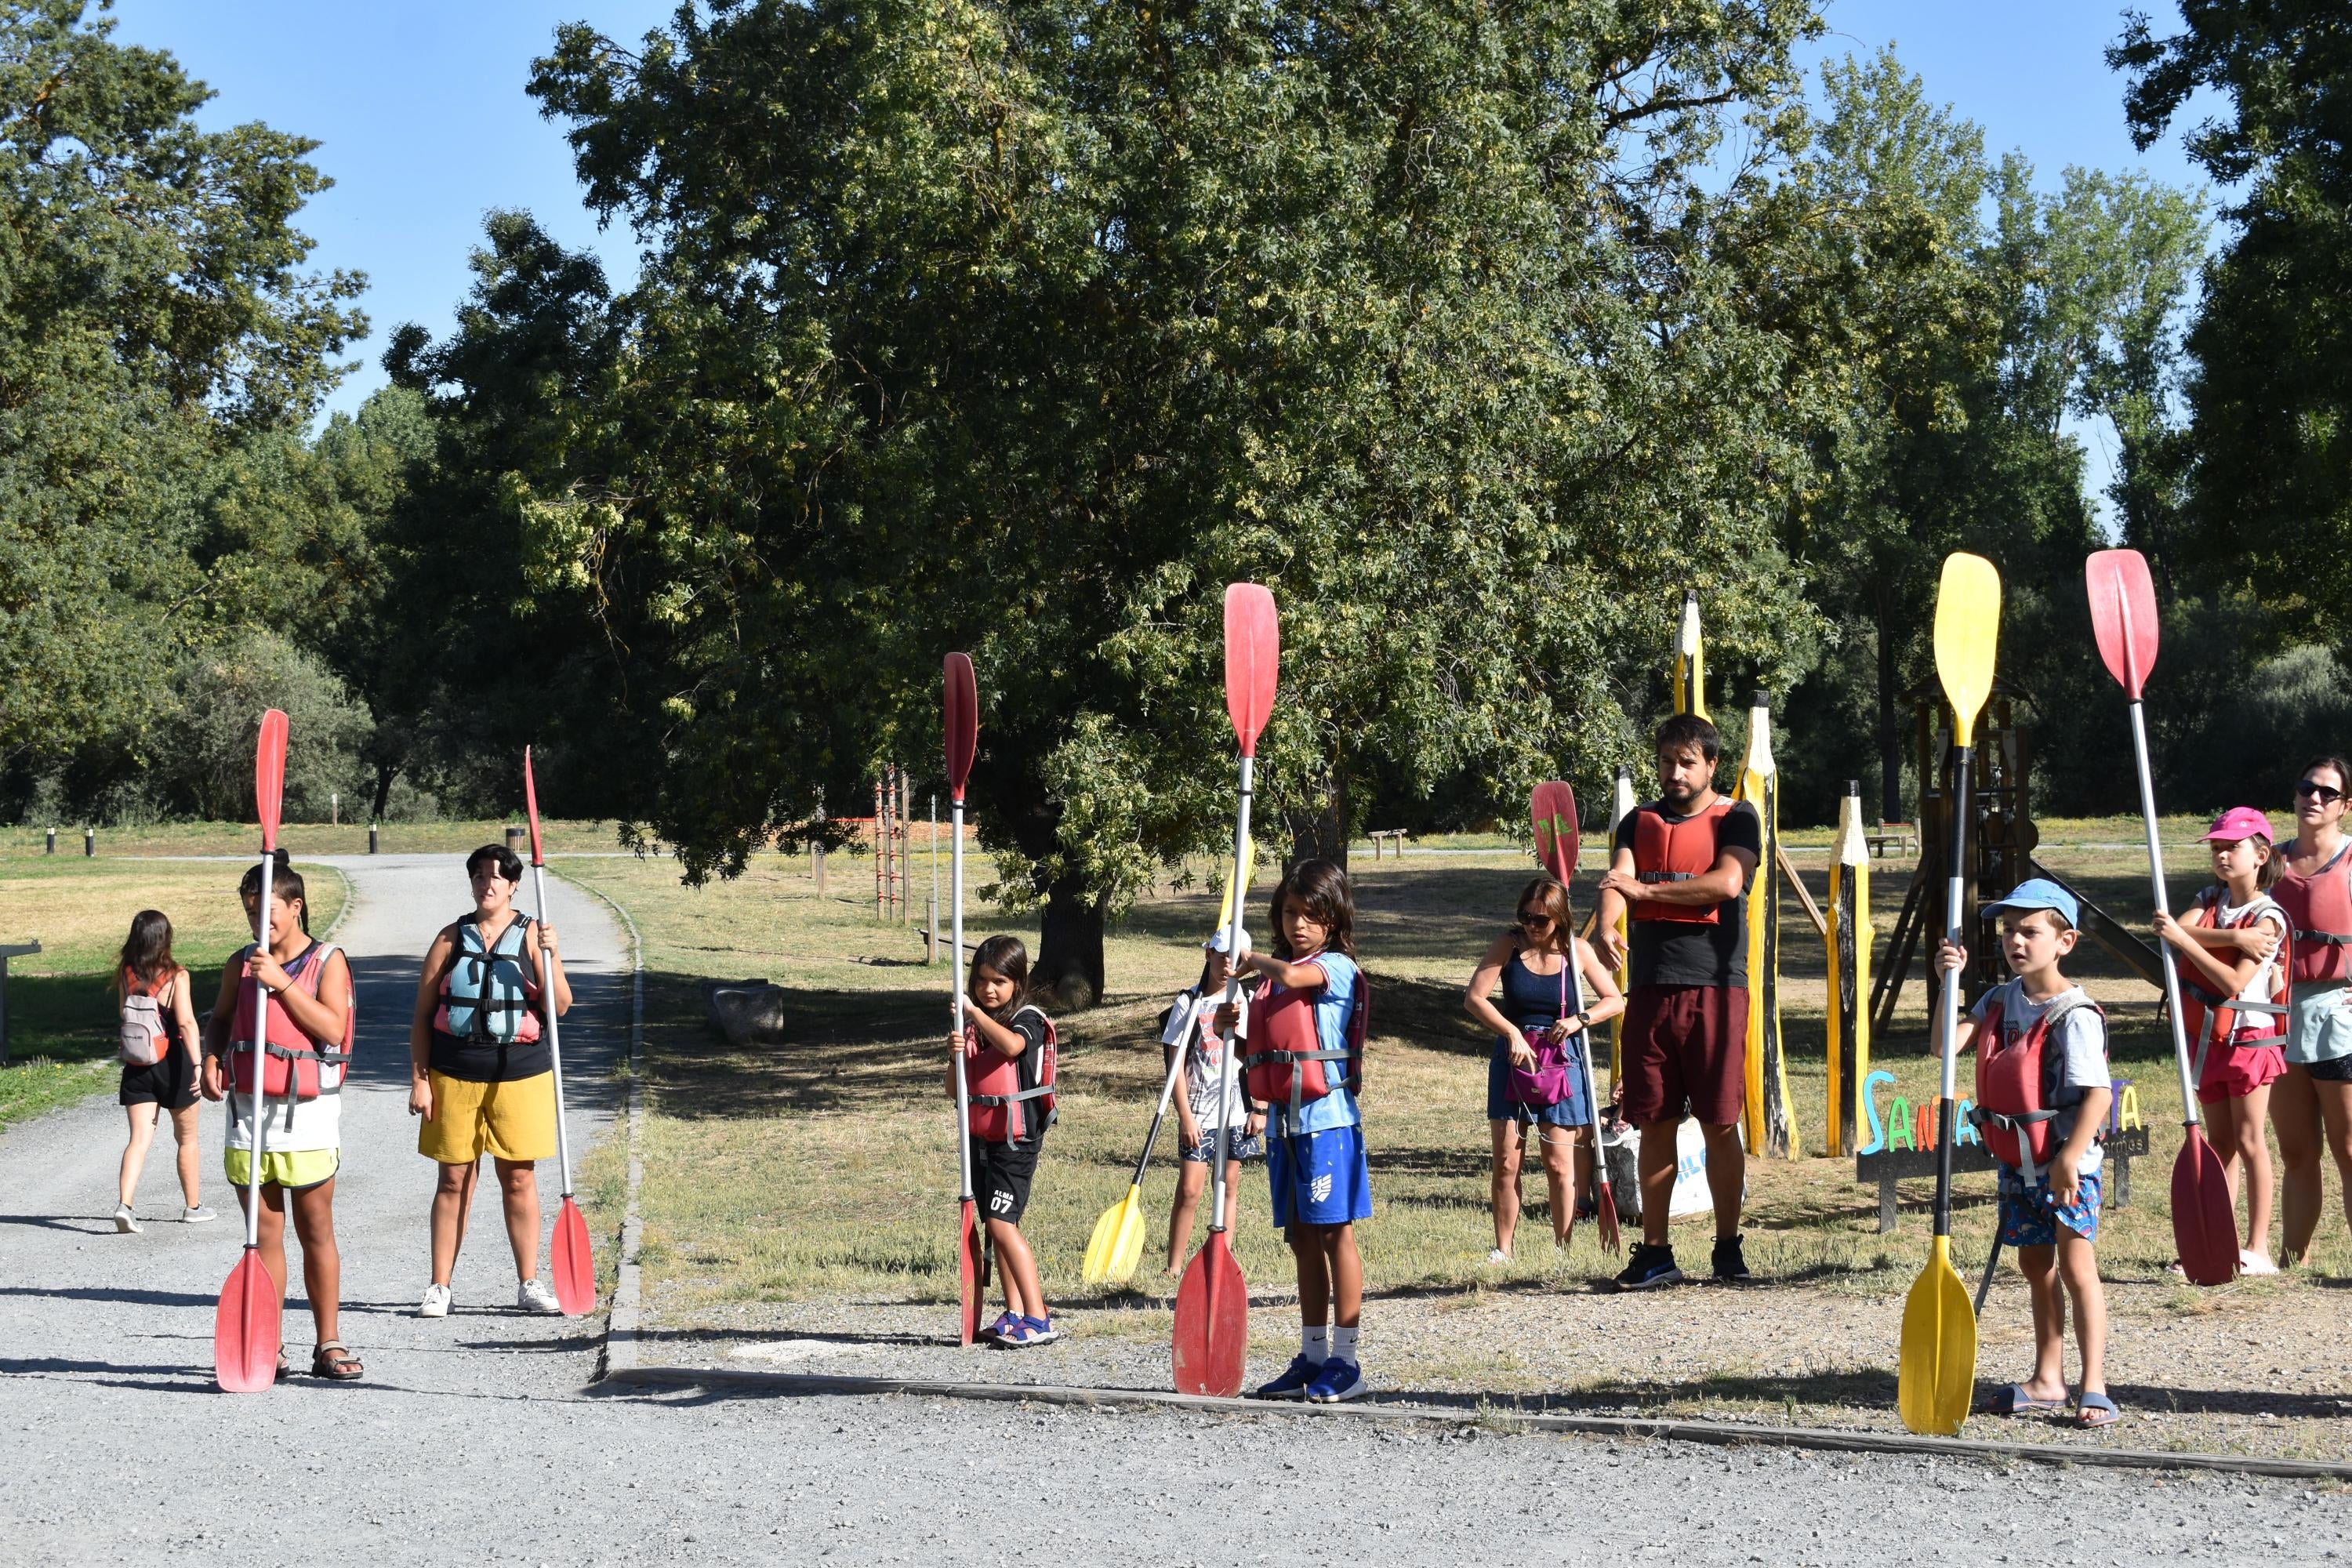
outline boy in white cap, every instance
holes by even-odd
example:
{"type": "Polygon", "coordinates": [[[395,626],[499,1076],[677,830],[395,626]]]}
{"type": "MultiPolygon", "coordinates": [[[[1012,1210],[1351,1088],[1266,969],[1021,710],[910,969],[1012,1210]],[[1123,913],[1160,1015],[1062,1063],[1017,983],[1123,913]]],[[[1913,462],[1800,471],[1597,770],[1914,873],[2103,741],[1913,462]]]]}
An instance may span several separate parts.
{"type": "MultiPolygon", "coordinates": [[[[1226,1071],[1226,1036],[1238,1042],[1246,1038],[1246,1000],[1228,1011],[1223,1005],[1233,970],[1226,930],[1220,928],[1203,945],[1206,957],[1200,981],[1176,996],[1167,1016],[1162,1043],[1170,1052],[1185,1051],[1183,1090],[1175,1100],[1181,1155],[1170,1223],[1166,1276],[1180,1278],[1202,1193],[1212,1172],[1220,1128],[1228,1128],[1225,1228],[1234,1229],[1238,1209],[1241,1162],[1263,1157],[1263,1118],[1244,1100],[1239,1071],[1226,1071]]],[[[1239,950],[1245,956],[1251,950],[1249,935],[1242,932],[1239,950]]]]}
{"type": "MultiPolygon", "coordinates": [[[[2056,882],[2037,877],[1981,910],[2002,918],[2002,952],[2014,978],[1990,989],[1972,1008],[1957,1049],[1977,1048],[1976,1118],[2000,1166],[2000,1239],[2014,1249],[2032,1298],[2036,1358],[2029,1379],[1997,1391],[1986,1408],[1995,1415],[2058,1414],[2070,1405],[2063,1361],[2067,1299],[2072,1297],[2082,1369],[2081,1393],[2072,1403],[2079,1427],[2109,1426],[2120,1417],[2103,1381],[2106,1313],[2095,1257],[2104,1153],[2098,1142],[2112,1096],[2104,1013],[2059,967],[2078,940],[2079,906],[2072,895],[2056,882]]],[[[1935,966],[1939,976],[1965,965],[1966,951],[1947,941],[1939,945],[1935,966]]]]}

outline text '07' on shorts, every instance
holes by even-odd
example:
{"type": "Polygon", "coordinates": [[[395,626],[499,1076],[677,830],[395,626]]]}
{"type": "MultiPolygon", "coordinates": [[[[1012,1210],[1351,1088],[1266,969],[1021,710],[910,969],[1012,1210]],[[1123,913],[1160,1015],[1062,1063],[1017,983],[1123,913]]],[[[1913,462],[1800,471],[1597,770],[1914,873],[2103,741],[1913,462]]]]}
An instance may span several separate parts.
{"type": "Polygon", "coordinates": [[[1705,1125],[1724,1126],[1738,1122],[1744,1109],[1748,994],[1744,987],[1637,985],[1631,988],[1623,1017],[1625,1045],[1621,1057],[1622,1108],[1626,1120],[1638,1126],[1679,1121],[1686,1113],[1705,1125]]]}
{"type": "Polygon", "coordinates": [[[971,1188],[982,1220],[998,1220],[1017,1226],[1027,1207],[1043,1141],[1043,1133],[1010,1147],[1000,1141],[983,1141],[975,1133],[971,1140],[971,1188]]]}

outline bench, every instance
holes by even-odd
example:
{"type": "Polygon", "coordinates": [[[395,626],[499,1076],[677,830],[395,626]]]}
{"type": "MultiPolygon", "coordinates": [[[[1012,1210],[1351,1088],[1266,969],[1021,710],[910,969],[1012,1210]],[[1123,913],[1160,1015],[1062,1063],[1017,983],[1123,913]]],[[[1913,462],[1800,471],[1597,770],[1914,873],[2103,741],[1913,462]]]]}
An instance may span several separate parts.
{"type": "MultiPolygon", "coordinates": [[[[1939,1157],[1933,1145],[1939,1097],[1933,1097],[1914,1111],[1908,1101],[1897,1099],[1889,1109],[1890,1138],[1856,1155],[1856,1182],[1876,1187],[1879,1203],[1878,1234],[1891,1234],[1897,1226],[1898,1181],[1936,1177],[1939,1157]],[[1897,1134],[1893,1128],[1898,1116],[1906,1123],[1897,1134]]],[[[2104,1175],[2107,1198],[2116,1208],[2129,1205],[2131,1162],[2150,1153],[2149,1132],[2140,1122],[2138,1102],[2129,1079],[2116,1079],[2105,1136],[2104,1175]]],[[[1954,1174],[1994,1171],[1996,1163],[1973,1129],[1962,1124],[1956,1128],[1957,1143],[1952,1152],[1954,1174]]]]}
{"type": "Polygon", "coordinates": [[[1916,854],[1920,847],[1916,822],[1884,821],[1864,833],[1874,860],[1889,852],[1916,854]]]}
{"type": "Polygon", "coordinates": [[[1408,830],[1399,829],[1375,830],[1368,832],[1367,837],[1372,846],[1376,861],[1381,859],[1383,843],[1393,847],[1397,858],[1402,858],[1405,842],[1410,835],[1408,830]]]}
{"type": "Polygon", "coordinates": [[[27,943],[0,945],[0,1067],[8,1064],[8,1026],[6,996],[8,962],[11,958],[38,954],[42,950],[38,941],[27,943]]]}

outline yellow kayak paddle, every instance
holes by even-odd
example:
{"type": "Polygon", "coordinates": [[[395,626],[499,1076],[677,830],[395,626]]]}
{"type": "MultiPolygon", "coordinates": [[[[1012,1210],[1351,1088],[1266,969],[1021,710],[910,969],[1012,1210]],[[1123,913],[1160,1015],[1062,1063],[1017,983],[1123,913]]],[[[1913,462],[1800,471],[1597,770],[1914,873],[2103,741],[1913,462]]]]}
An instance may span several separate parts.
{"type": "MultiPolygon", "coordinates": [[[[1979,1330],[1968,1290],[1951,1263],[1949,1245],[1959,974],[1956,969],[1943,977],[1940,1003],[1942,1063],[1937,1136],[1937,1176],[1930,1258],[1906,1299],[1898,1372],[1898,1406],[1903,1423],[1914,1434],[1952,1436],[1961,1431],[1973,1398],[1979,1330]]],[[[1971,748],[1973,728],[1992,685],[2001,588],[1994,565],[1975,554],[1953,553],[1944,562],[1934,628],[1936,667],[1951,711],[1956,752],[1947,904],[1946,939],[1961,944],[1966,892],[1967,826],[1972,796],[1971,748]]]]}

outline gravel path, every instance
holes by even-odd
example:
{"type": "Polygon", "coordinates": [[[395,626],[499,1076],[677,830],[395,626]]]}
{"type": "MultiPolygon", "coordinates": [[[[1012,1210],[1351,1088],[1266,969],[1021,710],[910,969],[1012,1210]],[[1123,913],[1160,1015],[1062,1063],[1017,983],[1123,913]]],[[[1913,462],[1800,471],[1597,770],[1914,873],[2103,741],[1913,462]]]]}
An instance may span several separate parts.
{"type": "MultiPolygon", "coordinates": [[[[595,1325],[511,1314],[511,1276],[488,1201],[476,1215],[451,1320],[416,1320],[432,1168],[415,1156],[403,1095],[404,1023],[415,954],[463,896],[455,857],[345,860],[356,904],[341,934],[361,974],[362,1031],[339,1200],[348,1338],[370,1365],[366,1383],[336,1387],[299,1376],[263,1396],[229,1399],[209,1384],[211,1310],[239,1240],[232,1222],[117,1237],[107,1223],[121,1116],[108,1098],[0,1135],[9,1187],[0,1241],[0,1562],[775,1562],[1128,1561],[1316,1563],[1369,1550],[1384,1562],[1489,1562],[1499,1554],[1724,1562],[2119,1563],[2149,1556],[2323,1562],[2352,1526],[2352,1499],[2289,1484],[2020,1468],[1489,1434],[1358,1429],[1285,1419],[1054,1410],[921,1399],[644,1394],[592,1386],[595,1325]]],[[[562,887],[551,890],[582,999],[566,1031],[576,1139],[594,1137],[611,1114],[609,1066],[625,1046],[625,959],[601,904],[562,887]]],[[[151,1162],[142,1193],[150,1216],[172,1200],[168,1145],[151,1162]]],[[[205,1117],[207,1192],[217,1202],[219,1118],[205,1117]]],[[[308,1345],[299,1302],[289,1305],[289,1342],[308,1345]]]]}

